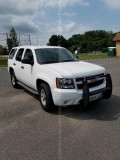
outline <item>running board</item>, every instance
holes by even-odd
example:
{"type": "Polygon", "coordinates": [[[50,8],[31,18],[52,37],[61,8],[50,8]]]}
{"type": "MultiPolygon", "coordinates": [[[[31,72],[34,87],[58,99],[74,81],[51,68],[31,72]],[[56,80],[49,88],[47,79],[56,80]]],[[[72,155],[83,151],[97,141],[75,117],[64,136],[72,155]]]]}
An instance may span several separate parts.
{"type": "Polygon", "coordinates": [[[24,88],[29,91],[33,93],[34,94],[38,94],[38,92],[31,88],[22,83],[18,81],[17,83],[24,88]]]}

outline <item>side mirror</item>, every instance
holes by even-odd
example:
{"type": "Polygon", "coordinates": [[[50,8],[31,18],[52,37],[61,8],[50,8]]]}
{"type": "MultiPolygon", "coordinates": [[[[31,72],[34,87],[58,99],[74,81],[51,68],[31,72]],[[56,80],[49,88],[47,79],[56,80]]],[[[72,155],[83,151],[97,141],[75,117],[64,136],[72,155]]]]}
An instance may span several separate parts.
{"type": "Polygon", "coordinates": [[[34,64],[33,60],[32,60],[29,58],[24,58],[24,60],[23,58],[21,62],[24,64],[28,64],[33,65],[34,64]]]}

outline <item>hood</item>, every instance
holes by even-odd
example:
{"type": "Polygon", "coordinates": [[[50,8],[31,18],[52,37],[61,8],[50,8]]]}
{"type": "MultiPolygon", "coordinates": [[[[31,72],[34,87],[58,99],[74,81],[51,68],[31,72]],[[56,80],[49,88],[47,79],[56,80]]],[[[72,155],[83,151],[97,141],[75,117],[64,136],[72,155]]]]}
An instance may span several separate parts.
{"type": "Polygon", "coordinates": [[[78,62],[65,62],[61,63],[47,64],[46,66],[51,69],[57,72],[63,76],[65,78],[73,78],[86,76],[90,76],[103,73],[105,72],[105,69],[102,67],[91,63],[80,61],[76,61],[78,62]]]}

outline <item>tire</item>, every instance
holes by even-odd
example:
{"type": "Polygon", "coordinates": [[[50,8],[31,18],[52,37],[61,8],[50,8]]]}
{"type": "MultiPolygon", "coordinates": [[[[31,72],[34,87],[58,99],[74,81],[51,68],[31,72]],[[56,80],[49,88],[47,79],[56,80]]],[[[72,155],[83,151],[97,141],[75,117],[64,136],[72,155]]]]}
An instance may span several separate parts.
{"type": "Polygon", "coordinates": [[[18,88],[20,86],[17,84],[17,80],[14,72],[13,70],[11,73],[11,83],[14,88],[18,88]]]}
{"type": "Polygon", "coordinates": [[[55,106],[53,102],[52,96],[50,88],[47,84],[43,83],[41,85],[40,83],[39,90],[39,95],[41,107],[46,111],[49,112],[55,110],[55,106]]]}

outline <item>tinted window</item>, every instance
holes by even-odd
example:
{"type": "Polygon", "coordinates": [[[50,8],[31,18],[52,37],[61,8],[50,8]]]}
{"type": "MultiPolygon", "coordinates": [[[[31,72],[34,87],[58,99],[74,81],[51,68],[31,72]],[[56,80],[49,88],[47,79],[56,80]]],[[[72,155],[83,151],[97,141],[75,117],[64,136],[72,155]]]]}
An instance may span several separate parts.
{"type": "Polygon", "coordinates": [[[18,49],[12,49],[9,55],[9,59],[13,59],[14,56],[17,50],[18,49]]]}
{"type": "Polygon", "coordinates": [[[75,57],[74,56],[71,52],[66,49],[62,48],[46,48],[42,49],[35,49],[36,57],[37,57],[37,61],[39,64],[56,63],[63,62],[76,61],[75,57]]]}
{"type": "Polygon", "coordinates": [[[31,49],[26,49],[24,56],[24,58],[28,58],[26,59],[31,58],[29,59],[33,60],[33,54],[31,49]]]}
{"type": "Polygon", "coordinates": [[[19,49],[17,53],[16,58],[17,61],[21,61],[21,60],[24,50],[22,47],[21,49],[19,49]]]}

